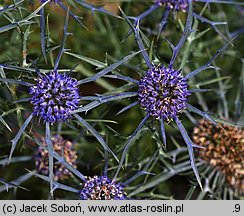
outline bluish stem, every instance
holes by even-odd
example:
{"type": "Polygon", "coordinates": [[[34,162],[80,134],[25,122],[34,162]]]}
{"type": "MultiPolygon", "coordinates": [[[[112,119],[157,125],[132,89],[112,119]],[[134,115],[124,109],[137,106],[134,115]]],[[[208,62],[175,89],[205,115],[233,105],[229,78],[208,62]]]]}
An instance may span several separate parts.
{"type": "Polygon", "coordinates": [[[130,54],[122,59],[122,60],[119,61],[114,63],[101,71],[94,75],[95,76],[88,77],[82,80],[78,81],[78,85],[79,85],[90,82],[94,81],[110,72],[115,69],[119,66],[126,62],[132,58],[139,53],[141,53],[139,52],[141,51],[130,54]]]}
{"type": "Polygon", "coordinates": [[[175,119],[174,119],[184,140],[187,146],[189,154],[191,165],[191,166],[193,170],[199,185],[202,190],[203,190],[201,182],[201,179],[199,175],[195,161],[195,159],[193,149],[194,144],[189,137],[187,132],[181,122],[177,116],[176,115],[175,119]]]}
{"type": "Polygon", "coordinates": [[[214,69],[215,67],[211,65],[214,60],[224,51],[235,38],[232,39],[232,40],[225,44],[222,48],[218,50],[212,58],[204,65],[191,72],[185,76],[185,79],[188,79],[193,77],[199,73],[207,69],[214,69]]]}
{"type": "Polygon", "coordinates": [[[160,119],[160,125],[162,138],[163,140],[164,148],[166,148],[166,147],[167,141],[166,143],[167,139],[166,141],[166,135],[164,121],[163,119],[160,119]]]}
{"type": "Polygon", "coordinates": [[[105,14],[110,15],[117,18],[121,18],[119,16],[112,13],[106,10],[102,7],[97,7],[93,5],[87,3],[87,2],[80,0],[75,0],[75,2],[76,2],[83,7],[85,7],[87,9],[91,10],[91,11],[93,15],[95,11],[97,11],[105,14]]]}
{"type": "Polygon", "coordinates": [[[9,162],[10,164],[11,158],[18,142],[21,136],[28,125],[29,124],[33,117],[32,113],[25,121],[14,138],[11,141],[12,144],[9,156],[8,164],[9,162]]]}
{"type": "Polygon", "coordinates": [[[12,79],[2,78],[0,78],[0,81],[12,84],[16,84],[23,85],[29,87],[33,86],[34,84],[29,83],[24,81],[12,79]]]}
{"type": "Polygon", "coordinates": [[[213,22],[198,14],[194,13],[193,12],[193,16],[197,19],[203,23],[206,23],[212,26],[212,27],[215,31],[218,34],[226,41],[228,42],[229,41],[227,37],[223,35],[220,31],[216,26],[217,25],[225,25],[228,23],[224,22],[213,22]]]}
{"type": "Polygon", "coordinates": [[[137,20],[141,20],[148,16],[149,15],[161,6],[157,5],[158,4],[152,4],[154,5],[150,6],[150,8],[149,8],[145,11],[139,15],[135,17],[129,17],[132,19],[137,20]]]}
{"type": "Polygon", "coordinates": [[[44,8],[41,8],[40,13],[40,30],[41,44],[41,48],[43,56],[45,60],[46,61],[47,61],[46,54],[46,27],[45,16],[45,12],[44,8]]]}
{"type": "Polygon", "coordinates": [[[121,75],[114,74],[110,75],[106,75],[103,77],[106,77],[114,79],[119,79],[124,81],[131,82],[137,84],[139,83],[139,81],[130,77],[125,76],[121,75]]]}
{"type": "Polygon", "coordinates": [[[146,115],[142,121],[140,123],[134,132],[130,137],[128,141],[126,143],[121,157],[117,170],[115,174],[114,179],[116,179],[119,172],[122,167],[127,153],[129,149],[130,145],[137,134],[144,125],[147,120],[149,117],[149,115],[146,115]]]}
{"type": "Polygon", "coordinates": [[[152,174],[152,173],[145,171],[140,171],[138,172],[134,175],[134,176],[130,178],[125,182],[122,184],[125,186],[129,184],[135,180],[139,177],[143,175],[145,175],[152,174]]]}
{"type": "Polygon", "coordinates": [[[81,18],[70,11],[69,10],[62,2],[58,2],[58,5],[65,11],[67,12],[65,13],[69,13],[70,16],[83,27],[86,28],[84,24],[81,22],[79,18],[81,18]]]}
{"type": "Polygon", "coordinates": [[[239,2],[228,0],[229,1],[224,0],[226,1],[222,0],[194,0],[197,2],[213,3],[215,3],[227,4],[238,5],[244,5],[244,3],[243,2],[239,2]]]}
{"type": "Polygon", "coordinates": [[[135,106],[139,104],[139,102],[137,101],[134,102],[128,105],[119,111],[116,115],[118,115],[126,111],[135,106]]]}
{"type": "Polygon", "coordinates": [[[128,24],[133,31],[135,35],[135,38],[139,48],[146,63],[149,68],[152,68],[153,67],[150,60],[148,53],[147,53],[141,38],[139,30],[139,20],[136,20],[134,24],[132,24],[128,17],[122,10],[120,7],[120,12],[121,10],[122,15],[125,19],[128,24]]]}
{"type": "Polygon", "coordinates": [[[134,97],[138,95],[138,93],[136,92],[124,92],[126,93],[122,93],[115,95],[107,95],[99,97],[97,101],[94,101],[78,109],[73,111],[72,114],[78,113],[81,112],[87,112],[92,109],[104,103],[110,102],[116,100],[120,100],[125,98],[134,97]]]}
{"type": "Polygon", "coordinates": [[[54,152],[52,143],[51,138],[50,123],[48,122],[46,122],[46,127],[45,140],[47,145],[49,161],[49,171],[50,187],[50,193],[52,198],[53,196],[53,192],[54,186],[53,182],[54,178],[53,167],[53,152],[54,152]]]}
{"type": "Polygon", "coordinates": [[[179,43],[175,46],[173,50],[173,54],[170,62],[169,67],[172,67],[179,52],[181,48],[185,42],[191,32],[191,28],[193,20],[193,13],[192,4],[192,0],[189,0],[189,7],[187,19],[186,24],[182,37],[180,39],[179,43]]]}
{"type": "Polygon", "coordinates": [[[0,8],[0,16],[4,13],[16,8],[24,2],[24,0],[21,0],[16,3],[15,2],[12,4],[2,8],[1,10],[0,8]]]}
{"type": "Polygon", "coordinates": [[[168,18],[170,11],[170,9],[166,9],[166,10],[163,15],[162,19],[159,25],[158,37],[159,37],[161,33],[164,29],[165,25],[166,26],[168,18]]]}
{"type": "Polygon", "coordinates": [[[190,104],[187,103],[187,107],[190,112],[193,112],[203,117],[204,118],[205,118],[215,125],[217,125],[216,121],[213,121],[215,120],[211,118],[211,116],[206,113],[207,112],[202,111],[195,107],[190,104]]]}
{"type": "Polygon", "coordinates": [[[79,123],[87,129],[99,142],[102,146],[102,147],[112,154],[117,161],[118,161],[118,158],[117,157],[113,152],[108,146],[104,139],[102,137],[90,124],[77,114],[74,114],[74,116],[79,122],[79,123]]]}
{"type": "Polygon", "coordinates": [[[59,64],[60,61],[63,53],[66,51],[64,47],[65,46],[65,42],[67,38],[68,34],[69,35],[71,34],[67,32],[68,26],[69,12],[69,8],[66,15],[64,26],[63,29],[63,37],[60,50],[56,59],[54,66],[54,71],[57,71],[59,64]]]}

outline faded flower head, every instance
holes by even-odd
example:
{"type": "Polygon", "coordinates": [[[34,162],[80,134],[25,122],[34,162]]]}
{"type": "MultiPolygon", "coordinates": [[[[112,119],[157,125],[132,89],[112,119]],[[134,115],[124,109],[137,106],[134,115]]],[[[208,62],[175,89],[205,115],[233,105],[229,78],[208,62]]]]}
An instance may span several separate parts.
{"type": "Polygon", "coordinates": [[[171,9],[177,11],[186,11],[188,8],[188,4],[189,6],[188,0],[157,0],[154,2],[158,5],[168,7],[166,8],[171,9]]]}
{"type": "Polygon", "coordinates": [[[45,122],[49,122],[53,123],[57,121],[63,121],[67,120],[70,116],[73,110],[77,109],[80,100],[79,97],[79,92],[77,84],[77,80],[65,74],[61,74],[57,72],[53,71],[38,78],[37,81],[37,85],[30,88],[30,94],[32,95],[31,102],[34,106],[33,114],[42,118],[45,122]]]}
{"type": "Polygon", "coordinates": [[[156,68],[156,67],[149,69],[139,82],[139,91],[138,89],[139,100],[141,107],[146,110],[147,114],[148,114],[157,119],[161,119],[169,121],[173,119],[181,112],[186,108],[187,97],[191,94],[190,93],[187,88],[188,86],[186,81],[179,71],[172,68],[167,68],[163,66],[156,68]]]}
{"type": "MultiPolygon", "coordinates": [[[[76,163],[77,155],[76,151],[72,149],[73,145],[72,142],[69,141],[58,135],[56,135],[51,138],[53,146],[53,150],[58,154],[64,158],[65,160],[75,168],[76,168],[76,163]]],[[[41,147],[39,147],[35,155],[35,165],[38,172],[39,173],[45,175],[49,175],[49,169],[48,152],[41,147]]],[[[63,165],[60,163],[55,163],[55,160],[54,163],[54,180],[56,181],[64,179],[70,176],[71,174],[69,170],[63,165]]],[[[44,146],[47,146],[43,137],[41,141],[44,146]]]]}
{"type": "Polygon", "coordinates": [[[244,194],[244,139],[244,130],[242,129],[227,125],[216,126],[204,119],[200,121],[198,126],[194,128],[193,141],[198,145],[207,148],[199,150],[199,157],[213,166],[216,167],[224,173],[229,184],[244,194]]]}
{"type": "Polygon", "coordinates": [[[86,180],[81,191],[80,192],[80,199],[83,200],[122,200],[126,199],[126,194],[124,191],[124,186],[114,180],[109,179],[107,176],[93,176],[95,177],[90,177],[86,178],[86,180]]]}

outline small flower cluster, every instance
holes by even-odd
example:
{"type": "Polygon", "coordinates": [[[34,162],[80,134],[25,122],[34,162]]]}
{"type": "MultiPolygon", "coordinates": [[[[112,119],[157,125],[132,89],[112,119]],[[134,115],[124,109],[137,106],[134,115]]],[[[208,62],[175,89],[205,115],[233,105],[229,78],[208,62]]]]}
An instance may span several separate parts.
{"type": "Polygon", "coordinates": [[[170,9],[177,11],[186,11],[188,8],[188,0],[156,0],[155,3],[160,6],[164,6],[170,9]]]}
{"type": "Polygon", "coordinates": [[[139,97],[139,101],[142,108],[146,110],[147,114],[157,119],[161,119],[169,121],[175,118],[179,113],[183,111],[186,107],[187,98],[191,93],[187,90],[188,86],[186,81],[179,71],[172,68],[167,68],[163,66],[159,66],[161,67],[156,67],[149,69],[140,81],[138,93],[139,97]]]}
{"type": "Polygon", "coordinates": [[[30,88],[30,94],[32,95],[31,102],[34,106],[33,110],[33,114],[42,118],[45,122],[49,122],[53,123],[57,121],[65,121],[70,117],[71,111],[75,110],[79,105],[80,100],[79,91],[77,84],[77,80],[65,74],[61,74],[55,71],[49,73],[39,77],[37,80],[37,85],[30,88]]]}
{"type": "Polygon", "coordinates": [[[216,167],[224,173],[230,185],[239,190],[244,194],[244,163],[243,165],[244,157],[244,130],[233,126],[226,125],[216,126],[206,120],[202,119],[197,127],[194,128],[193,137],[194,142],[198,145],[207,148],[199,150],[199,157],[213,166],[216,167]]]}
{"type": "Polygon", "coordinates": [[[109,179],[107,176],[95,176],[93,177],[88,177],[85,182],[81,191],[80,192],[80,199],[83,200],[122,200],[126,199],[126,194],[124,191],[124,186],[114,180],[109,179]]]}
{"type": "MultiPolygon", "coordinates": [[[[75,168],[76,168],[76,163],[77,155],[76,151],[72,149],[73,145],[70,141],[66,140],[62,137],[58,135],[52,137],[53,148],[55,152],[56,152],[61,156],[70,164],[75,168]]],[[[36,169],[39,173],[47,176],[49,174],[48,155],[48,151],[43,149],[42,147],[39,147],[35,155],[35,163],[36,169]]],[[[55,163],[54,166],[54,180],[58,181],[66,178],[70,176],[71,174],[69,170],[63,165],[59,163],[55,163]]],[[[43,137],[41,141],[44,146],[47,146],[43,137]]]]}

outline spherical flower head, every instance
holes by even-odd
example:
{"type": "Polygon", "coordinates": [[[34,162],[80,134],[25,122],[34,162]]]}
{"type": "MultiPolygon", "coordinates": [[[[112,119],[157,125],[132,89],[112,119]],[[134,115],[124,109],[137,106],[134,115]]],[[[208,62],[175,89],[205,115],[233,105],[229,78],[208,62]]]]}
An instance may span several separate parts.
{"type": "Polygon", "coordinates": [[[37,84],[30,88],[30,94],[32,95],[31,102],[33,105],[33,114],[42,118],[45,122],[49,122],[53,123],[57,121],[64,121],[70,118],[72,111],[78,108],[80,99],[79,98],[79,90],[77,84],[77,80],[72,78],[65,74],[61,74],[57,72],[51,72],[42,76],[37,79],[37,84]]]}
{"type": "MultiPolygon", "coordinates": [[[[73,148],[73,144],[69,141],[58,135],[56,135],[51,138],[53,146],[53,150],[58,154],[61,156],[70,164],[76,169],[76,165],[77,153],[73,148]]],[[[40,174],[48,176],[49,174],[49,170],[48,151],[43,149],[42,147],[39,147],[35,155],[35,163],[36,169],[40,174]]],[[[56,161],[54,160],[54,180],[56,181],[64,179],[70,177],[71,175],[70,171],[63,165],[60,163],[55,163],[56,161]]],[[[44,146],[48,146],[47,145],[44,138],[42,138],[41,141],[44,146]]]]}
{"type": "Polygon", "coordinates": [[[187,88],[188,86],[186,81],[179,71],[172,68],[167,68],[163,66],[160,67],[156,67],[149,69],[139,82],[139,88],[138,92],[139,98],[139,102],[141,106],[148,114],[156,119],[162,119],[167,121],[171,121],[173,119],[186,108],[187,98],[190,94],[187,88]]]}
{"type": "Polygon", "coordinates": [[[122,200],[126,199],[126,194],[124,191],[124,186],[119,183],[118,183],[114,180],[112,180],[105,176],[93,176],[95,177],[90,177],[86,178],[86,180],[81,191],[80,192],[80,199],[83,200],[122,200]]]}
{"type": "Polygon", "coordinates": [[[169,9],[171,9],[177,11],[186,11],[188,8],[188,4],[189,6],[188,0],[156,0],[155,3],[160,6],[164,6],[169,9]]]}
{"type": "Polygon", "coordinates": [[[225,174],[227,180],[232,187],[236,189],[243,194],[244,194],[244,138],[244,130],[240,128],[235,127],[228,125],[224,125],[216,126],[206,120],[202,119],[197,127],[194,127],[193,140],[197,145],[205,147],[205,149],[200,149],[198,153],[200,158],[213,166],[218,168],[221,172],[225,174]]]}

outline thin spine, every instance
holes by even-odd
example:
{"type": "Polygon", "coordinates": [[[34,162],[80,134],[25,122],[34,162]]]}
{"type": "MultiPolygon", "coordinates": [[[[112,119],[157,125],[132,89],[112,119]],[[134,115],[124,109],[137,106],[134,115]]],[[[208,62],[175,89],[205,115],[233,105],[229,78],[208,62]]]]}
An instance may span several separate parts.
{"type": "Polygon", "coordinates": [[[65,42],[67,38],[67,36],[71,34],[72,33],[68,33],[68,26],[69,14],[69,10],[68,8],[66,15],[65,21],[63,29],[63,36],[60,50],[56,59],[54,66],[54,71],[57,71],[59,64],[59,63],[64,52],[66,51],[65,46],[65,42]]]}
{"type": "Polygon", "coordinates": [[[28,125],[32,119],[33,118],[33,114],[31,114],[25,121],[15,136],[11,141],[12,144],[9,156],[8,163],[10,163],[11,159],[12,156],[14,151],[21,136],[28,125]]]}
{"type": "Polygon", "coordinates": [[[119,161],[117,157],[113,152],[108,146],[104,139],[103,138],[90,124],[77,114],[74,114],[74,116],[79,122],[79,123],[85,127],[98,141],[102,146],[105,149],[112,154],[114,158],[118,161],[119,161]]]}
{"type": "Polygon", "coordinates": [[[93,76],[85,78],[79,81],[77,85],[86,84],[84,83],[92,82],[103,76],[104,76],[108,73],[115,69],[119,66],[123,64],[132,58],[139,53],[141,52],[139,51],[128,55],[121,60],[117,62],[116,62],[109,66],[104,69],[93,76]]]}
{"type": "Polygon", "coordinates": [[[129,149],[130,145],[137,134],[144,125],[147,120],[149,117],[149,115],[146,115],[140,123],[136,129],[130,137],[128,141],[126,142],[121,158],[116,172],[114,176],[114,179],[116,179],[118,174],[120,170],[123,166],[124,161],[127,153],[129,149]]]}
{"type": "Polygon", "coordinates": [[[139,104],[139,102],[137,101],[134,102],[128,105],[119,111],[116,115],[118,115],[126,111],[139,104]]]}
{"type": "Polygon", "coordinates": [[[46,52],[46,28],[45,13],[45,9],[43,8],[41,8],[40,13],[40,32],[41,42],[41,46],[42,54],[45,60],[46,61],[47,61],[46,52]]]}
{"type": "Polygon", "coordinates": [[[102,96],[98,98],[98,100],[92,102],[76,110],[72,111],[72,114],[83,112],[87,112],[92,109],[104,103],[110,102],[116,100],[120,100],[125,98],[134,97],[138,95],[138,93],[136,92],[125,92],[127,93],[122,93],[115,95],[102,96]]]}
{"type": "Polygon", "coordinates": [[[67,14],[68,12],[70,16],[78,23],[83,27],[86,29],[87,29],[85,25],[80,21],[80,17],[76,15],[70,11],[69,10],[62,2],[58,2],[58,4],[67,14]]]}
{"type": "Polygon", "coordinates": [[[210,115],[203,111],[202,111],[195,107],[190,104],[187,103],[187,107],[190,112],[193,112],[199,115],[208,120],[215,125],[217,125],[216,121],[214,121],[213,117],[212,119],[210,115]]]}
{"type": "Polygon", "coordinates": [[[180,39],[179,43],[174,47],[172,57],[169,64],[169,67],[172,67],[179,52],[186,40],[191,32],[191,30],[193,19],[193,15],[192,0],[189,0],[189,7],[187,19],[186,24],[182,37],[180,39]]]}
{"type": "Polygon", "coordinates": [[[198,170],[196,165],[195,160],[193,149],[194,144],[189,137],[187,132],[181,122],[177,116],[176,115],[175,119],[174,119],[184,140],[187,146],[189,154],[191,165],[192,168],[194,172],[196,178],[201,189],[203,190],[202,184],[201,183],[201,179],[199,175],[198,170]]]}
{"type": "Polygon", "coordinates": [[[134,24],[134,26],[126,15],[121,8],[119,8],[122,14],[122,15],[130,27],[133,31],[135,36],[135,39],[137,43],[143,57],[148,67],[151,68],[153,67],[150,60],[148,53],[147,53],[142,40],[140,35],[139,24],[139,20],[136,20],[134,24]]]}
{"type": "Polygon", "coordinates": [[[97,7],[87,3],[88,2],[85,2],[81,0],[73,0],[83,7],[90,10],[92,13],[93,15],[95,11],[97,11],[105,14],[110,15],[117,18],[119,18],[121,17],[117,15],[110,12],[106,10],[102,7],[97,7]]]}
{"type": "Polygon", "coordinates": [[[167,23],[168,18],[170,11],[169,9],[166,9],[164,13],[161,21],[159,25],[158,37],[158,39],[164,29],[167,23]]]}
{"type": "Polygon", "coordinates": [[[199,73],[207,69],[214,69],[215,67],[211,65],[214,60],[228,47],[235,38],[232,39],[232,40],[225,44],[222,48],[218,50],[215,54],[208,62],[197,69],[191,72],[185,76],[185,79],[188,79],[193,77],[199,73]]]}

